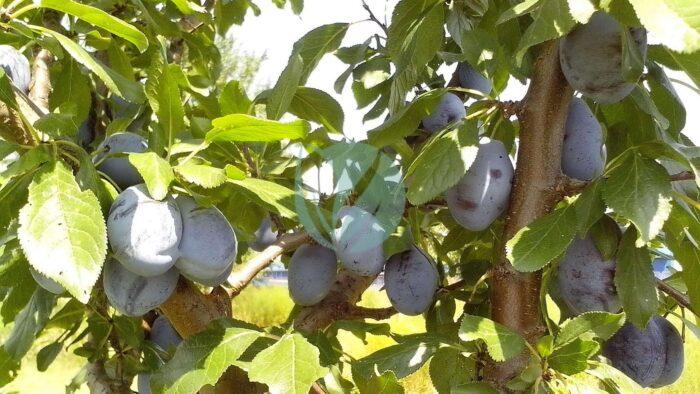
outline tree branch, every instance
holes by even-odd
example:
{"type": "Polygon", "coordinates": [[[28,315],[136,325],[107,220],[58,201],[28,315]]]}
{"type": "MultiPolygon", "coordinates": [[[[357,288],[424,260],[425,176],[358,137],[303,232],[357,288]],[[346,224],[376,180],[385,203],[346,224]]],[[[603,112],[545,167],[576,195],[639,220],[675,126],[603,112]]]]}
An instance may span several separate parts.
{"type": "Polygon", "coordinates": [[[692,306],[687,296],[660,279],[657,279],[656,282],[657,288],[668,295],[672,298],[681,306],[688,309],[693,310],[692,306]]]}
{"type": "Polygon", "coordinates": [[[53,56],[47,49],[41,49],[34,59],[32,70],[32,81],[29,96],[33,103],[44,112],[49,112],[49,96],[51,89],[51,84],[49,70],[49,65],[53,60],[53,56]]]}
{"type": "Polygon", "coordinates": [[[368,308],[360,306],[354,305],[349,309],[347,316],[344,316],[344,319],[348,320],[359,319],[363,319],[368,318],[376,320],[385,320],[399,312],[394,307],[378,308],[368,308]]]}
{"type": "Polygon", "coordinates": [[[367,4],[365,0],[362,0],[362,5],[364,9],[368,12],[370,20],[374,21],[383,31],[388,37],[388,30],[386,25],[379,20],[367,4]]]}
{"type": "Polygon", "coordinates": [[[680,181],[691,180],[695,180],[695,175],[693,172],[689,171],[684,171],[679,173],[671,175],[670,178],[671,181],[680,181]]]}

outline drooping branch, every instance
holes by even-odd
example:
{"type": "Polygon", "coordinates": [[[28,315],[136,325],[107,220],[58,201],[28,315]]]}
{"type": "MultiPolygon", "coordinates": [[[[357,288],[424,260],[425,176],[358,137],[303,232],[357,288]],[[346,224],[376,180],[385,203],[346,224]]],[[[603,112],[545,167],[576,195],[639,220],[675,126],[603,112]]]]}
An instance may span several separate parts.
{"type": "Polygon", "coordinates": [[[45,112],[49,112],[49,96],[51,89],[51,84],[49,70],[49,65],[53,60],[53,56],[47,49],[41,49],[35,57],[32,69],[32,79],[31,88],[29,93],[29,97],[35,105],[45,112]]]}
{"type": "Polygon", "coordinates": [[[672,298],[681,306],[688,309],[692,310],[692,306],[687,296],[660,279],[657,279],[656,282],[657,288],[668,295],[672,298]]]}

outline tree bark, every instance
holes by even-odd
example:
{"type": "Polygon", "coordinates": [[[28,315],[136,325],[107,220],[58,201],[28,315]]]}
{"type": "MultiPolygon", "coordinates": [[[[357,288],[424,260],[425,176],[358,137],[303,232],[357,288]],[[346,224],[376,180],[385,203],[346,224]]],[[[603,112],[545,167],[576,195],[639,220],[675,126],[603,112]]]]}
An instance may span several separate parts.
{"type": "MultiPolygon", "coordinates": [[[[573,93],[560,69],[558,50],[558,41],[550,41],[541,45],[529,88],[518,112],[521,127],[516,172],[501,245],[490,280],[491,294],[492,319],[516,331],[530,342],[536,341],[544,332],[539,305],[541,273],[521,273],[515,270],[507,259],[503,244],[510,239],[522,228],[551,211],[563,194],[558,190],[561,177],[561,156],[566,118],[573,93]]],[[[522,370],[528,359],[528,353],[504,363],[486,362],[485,378],[501,389],[522,370]]]]}

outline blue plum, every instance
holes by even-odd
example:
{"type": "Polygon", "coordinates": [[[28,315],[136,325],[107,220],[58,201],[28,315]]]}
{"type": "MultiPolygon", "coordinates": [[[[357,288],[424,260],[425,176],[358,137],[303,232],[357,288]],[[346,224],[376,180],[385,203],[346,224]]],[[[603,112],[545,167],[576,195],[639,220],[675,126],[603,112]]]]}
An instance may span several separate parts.
{"type": "Polygon", "coordinates": [[[570,103],[568,117],[566,123],[561,162],[562,170],[565,175],[574,178],[587,181],[595,178],[602,174],[606,159],[606,151],[603,142],[602,127],[585,102],[578,97],[574,97],[570,103]]]}
{"type": "Polygon", "coordinates": [[[8,45],[0,45],[0,66],[15,86],[21,91],[26,94],[29,91],[31,79],[31,72],[28,59],[20,52],[13,47],[8,45]]]}
{"type": "Polygon", "coordinates": [[[255,240],[250,244],[250,248],[258,252],[263,250],[274,243],[277,239],[277,235],[272,230],[272,220],[268,215],[261,223],[258,229],[254,232],[255,240]]]}
{"type": "Polygon", "coordinates": [[[112,306],[121,313],[128,316],[141,316],[159,306],[169,298],[176,288],[179,276],[177,269],[173,268],[161,275],[150,277],[136,275],[114,259],[108,259],[105,264],[103,275],[103,285],[106,296],[112,306]]]}
{"type": "Polygon", "coordinates": [[[333,251],[320,245],[303,245],[296,250],[291,259],[289,264],[288,283],[288,287],[291,298],[297,305],[308,306],[316,304],[322,300],[329,292],[336,278],[337,270],[337,257],[333,251]]]}
{"type": "Polygon", "coordinates": [[[379,274],[386,263],[383,248],[383,242],[386,238],[386,230],[374,215],[357,206],[345,206],[339,210],[337,217],[340,222],[340,227],[336,228],[333,234],[333,245],[337,256],[344,268],[353,273],[362,276],[371,276],[379,274]]]}
{"type": "Polygon", "coordinates": [[[401,313],[407,315],[418,315],[428,310],[432,304],[438,287],[439,275],[436,268],[426,253],[414,246],[409,250],[393,255],[386,264],[384,280],[387,294],[392,305],[401,313]]]}
{"type": "Polygon", "coordinates": [[[151,327],[149,339],[164,350],[169,351],[173,348],[177,347],[182,341],[182,338],[164,315],[159,315],[154,321],[151,327]]]}
{"type": "Polygon", "coordinates": [[[97,151],[100,152],[95,158],[96,163],[102,161],[96,168],[108,176],[122,189],[124,189],[142,183],[143,179],[138,171],[129,161],[127,157],[109,157],[112,155],[123,153],[141,153],[146,151],[148,147],[145,139],[138,134],[127,132],[111,134],[98,146],[97,151]]]}
{"type": "Polygon", "coordinates": [[[466,117],[466,110],[463,102],[459,97],[452,93],[445,93],[436,107],[430,115],[422,120],[422,125],[425,130],[432,133],[445,128],[449,124],[465,117],[466,117]]]}
{"type": "Polygon", "coordinates": [[[459,82],[461,87],[467,89],[478,91],[486,95],[490,93],[492,89],[492,83],[475,69],[467,62],[458,63],[457,71],[459,82]]]}

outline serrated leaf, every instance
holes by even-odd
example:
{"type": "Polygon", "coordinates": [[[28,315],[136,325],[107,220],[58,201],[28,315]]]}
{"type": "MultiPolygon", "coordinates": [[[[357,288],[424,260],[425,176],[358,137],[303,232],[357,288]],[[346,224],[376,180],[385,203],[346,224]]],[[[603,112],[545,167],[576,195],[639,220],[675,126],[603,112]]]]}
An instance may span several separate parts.
{"type": "Polygon", "coordinates": [[[222,90],[218,99],[222,115],[237,114],[235,113],[245,114],[249,113],[253,102],[247,96],[244,89],[238,81],[229,81],[222,90]]]}
{"type": "Polygon", "coordinates": [[[397,378],[401,379],[415,372],[427,361],[432,357],[438,349],[440,344],[438,338],[429,336],[429,334],[423,335],[418,334],[402,339],[402,341],[395,345],[386,347],[356,361],[353,366],[353,375],[361,376],[365,379],[369,379],[377,374],[383,374],[384,372],[391,371],[395,374],[397,378]]]}
{"type": "Polygon", "coordinates": [[[308,342],[301,334],[287,334],[274,344],[257,354],[250,364],[248,377],[253,381],[259,382],[267,385],[271,393],[284,393],[307,394],[313,383],[324,376],[327,372],[326,368],[321,367],[319,359],[319,350],[308,342]]]}
{"type": "Polygon", "coordinates": [[[609,207],[619,214],[631,220],[640,232],[641,240],[638,244],[651,240],[658,234],[671,211],[671,187],[667,173],[661,165],[634,152],[629,152],[623,156],[611,171],[603,186],[603,196],[609,207]]]}
{"type": "Polygon", "coordinates": [[[29,187],[28,203],[20,210],[18,235],[23,250],[30,264],[39,272],[61,284],[72,295],[84,304],[89,300],[91,291],[100,274],[107,250],[106,227],[97,198],[91,191],[81,191],[69,169],[62,162],[53,162],[44,165],[35,175],[29,187]]]}
{"type": "Polygon", "coordinates": [[[599,380],[609,393],[619,394],[636,393],[644,391],[637,383],[620,371],[609,365],[601,362],[593,361],[589,361],[589,367],[585,372],[599,380]]]}
{"type": "Polygon", "coordinates": [[[347,23],[334,23],[317,27],[306,34],[293,45],[293,54],[298,54],[302,60],[303,68],[299,82],[299,85],[304,85],[311,73],[316,67],[324,55],[338,49],[350,25],[347,23]]]}
{"type": "Polygon", "coordinates": [[[297,215],[294,200],[295,193],[290,189],[272,182],[255,178],[247,178],[240,180],[230,180],[230,183],[237,186],[253,201],[268,209],[277,213],[286,218],[297,220],[297,215]]]}
{"type": "Polygon", "coordinates": [[[24,174],[36,168],[46,162],[52,160],[52,156],[47,145],[39,145],[22,154],[19,158],[10,165],[4,172],[0,173],[0,184],[5,184],[10,179],[16,176],[24,174]]]}
{"type": "Polygon", "coordinates": [[[214,167],[204,164],[196,164],[191,161],[185,163],[174,167],[175,172],[188,182],[192,183],[205,188],[215,188],[222,185],[228,179],[226,171],[223,169],[214,167]]]}
{"type": "Polygon", "coordinates": [[[694,0],[631,0],[629,1],[645,28],[664,45],[672,50],[679,52],[691,53],[700,50],[700,10],[694,0]]]}
{"type": "Polygon", "coordinates": [[[453,389],[462,385],[472,382],[476,374],[476,366],[474,360],[468,358],[461,354],[459,350],[448,347],[443,347],[437,351],[430,361],[429,368],[429,372],[431,381],[438,393],[451,393],[453,389]]]}
{"type": "Polygon", "coordinates": [[[567,0],[543,0],[538,9],[532,15],[533,21],[523,34],[517,49],[515,57],[517,63],[520,64],[527,50],[533,46],[565,35],[575,26],[576,22],[572,17],[569,11],[567,0]]]}
{"type": "Polygon", "coordinates": [[[645,329],[648,321],[657,312],[658,304],[655,278],[648,249],[644,246],[638,248],[635,244],[637,233],[631,226],[625,231],[618,250],[615,277],[615,286],[628,320],[641,329],[645,329]]]}
{"type": "Polygon", "coordinates": [[[648,50],[648,55],[649,59],[656,61],[671,69],[681,71],[687,74],[690,79],[695,83],[695,86],[700,86],[700,51],[688,54],[675,52],[661,45],[651,45],[648,50]]]}
{"type": "Polygon", "coordinates": [[[530,272],[539,270],[564,252],[573,239],[576,233],[576,213],[573,204],[567,203],[564,207],[557,209],[549,214],[537,219],[532,223],[517,232],[506,244],[507,258],[519,272],[530,272]]]}
{"type": "Polygon", "coordinates": [[[484,317],[469,315],[464,315],[460,327],[458,334],[461,340],[466,341],[483,340],[487,347],[488,353],[494,361],[501,362],[510,359],[518,355],[524,350],[526,345],[524,340],[521,336],[502,325],[484,317]]]}
{"type": "Polygon", "coordinates": [[[667,242],[667,245],[672,252],[674,256],[681,265],[683,269],[681,274],[687,288],[687,293],[691,303],[691,308],[696,314],[700,309],[700,251],[689,239],[684,239],[679,242],[667,242]]]}
{"type": "Polygon", "coordinates": [[[136,168],[143,178],[149,193],[151,197],[157,200],[161,200],[165,198],[168,193],[169,187],[174,178],[173,169],[167,161],[153,152],[145,152],[143,153],[132,153],[128,155],[129,162],[136,168]]]}
{"type": "Polygon", "coordinates": [[[294,140],[304,138],[310,129],[308,122],[300,120],[286,123],[270,120],[260,119],[252,116],[241,114],[233,114],[212,120],[212,124],[213,128],[206,134],[206,142],[223,141],[254,142],[268,142],[277,141],[285,139],[294,140]]]}
{"type": "MultiPolygon", "coordinates": [[[[163,48],[161,51],[156,52],[152,58],[151,66],[148,70],[148,79],[146,83],[146,95],[153,111],[157,117],[162,135],[162,146],[170,147],[173,143],[177,135],[183,131],[185,113],[176,76],[181,71],[176,64],[167,64],[163,48]]],[[[161,151],[156,148],[152,142],[150,147],[157,152],[161,151]]]]}
{"type": "Polygon", "coordinates": [[[332,96],[320,90],[306,87],[300,87],[296,89],[289,107],[289,112],[300,118],[315,122],[324,126],[329,132],[338,133],[342,133],[344,118],[344,114],[341,106],[332,96]]]}
{"type": "Polygon", "coordinates": [[[577,316],[563,323],[560,330],[555,339],[555,346],[559,347],[585,335],[604,340],[609,339],[625,322],[625,313],[616,314],[594,311],[596,312],[587,312],[577,316]]]}
{"type": "Polygon", "coordinates": [[[21,360],[24,355],[29,351],[37,335],[44,327],[48,319],[55,302],[55,295],[47,291],[40,287],[37,287],[29,302],[16,317],[10,334],[5,341],[3,346],[9,355],[17,360],[21,360]]]}
{"type": "Polygon", "coordinates": [[[60,67],[51,67],[51,77],[52,91],[49,97],[49,106],[52,111],[60,107],[73,106],[75,109],[75,121],[79,123],[85,121],[89,114],[92,101],[90,87],[90,80],[88,76],[82,73],[78,64],[72,57],[65,57],[61,62],[60,67]]]}
{"type": "Polygon", "coordinates": [[[583,340],[578,338],[554,350],[551,356],[547,357],[548,365],[553,369],[567,375],[573,375],[586,370],[588,365],[588,359],[598,352],[600,346],[597,342],[590,340],[583,340]]]}

